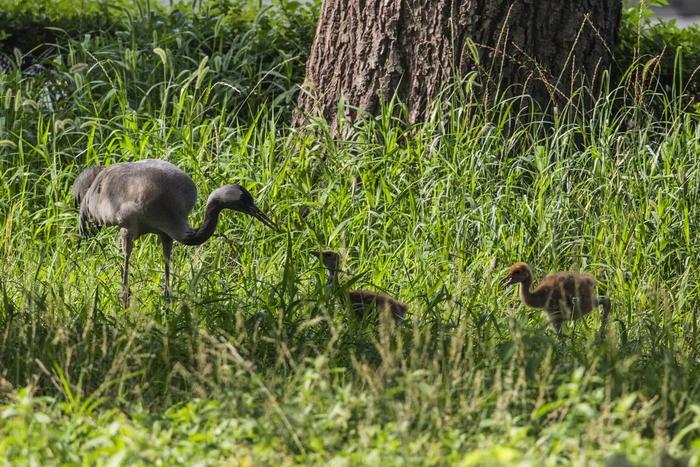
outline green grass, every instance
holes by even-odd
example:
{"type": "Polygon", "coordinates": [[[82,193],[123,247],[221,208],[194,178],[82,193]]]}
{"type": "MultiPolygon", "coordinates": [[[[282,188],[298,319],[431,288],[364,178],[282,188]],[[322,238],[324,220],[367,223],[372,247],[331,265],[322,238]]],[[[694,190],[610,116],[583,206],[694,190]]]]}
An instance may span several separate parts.
{"type": "MultiPolygon", "coordinates": [[[[285,103],[267,95],[251,106],[209,66],[214,59],[187,61],[172,48],[161,59],[154,44],[124,48],[95,39],[68,42],[49,76],[0,76],[0,457],[7,464],[234,464],[327,463],[348,464],[598,464],[618,453],[638,465],[653,465],[663,453],[700,464],[700,339],[698,327],[700,246],[700,123],[677,95],[658,86],[653,74],[630,73],[620,87],[607,90],[592,108],[576,101],[548,121],[518,122],[511,101],[484,107],[466,83],[430,121],[410,128],[401,122],[402,106],[390,103],[381,117],[356,126],[345,141],[332,141],[323,122],[314,122],[300,132],[287,127],[285,103]],[[70,186],[83,167],[151,157],[171,160],[193,176],[201,198],[190,222],[198,225],[207,193],[226,182],[241,181],[286,232],[277,234],[241,215],[225,212],[216,236],[201,247],[174,246],[172,302],[161,299],[162,261],[157,239],[145,236],[137,242],[131,268],[132,308],[123,311],[118,298],[121,255],[116,229],[106,229],[89,241],[79,242],[70,186]],[[595,273],[614,308],[606,344],[594,346],[599,314],[566,328],[564,342],[557,342],[541,313],[521,306],[514,291],[499,287],[507,267],[517,259],[529,262],[537,277],[562,268],[595,273]],[[344,282],[394,293],[411,306],[409,321],[398,329],[358,325],[324,289],[322,268],[308,252],[327,247],[342,251],[346,259],[344,282]],[[49,104],[46,81],[65,90],[66,96],[49,104]]],[[[244,76],[268,79],[263,64],[236,63],[263,71],[244,76]]]]}

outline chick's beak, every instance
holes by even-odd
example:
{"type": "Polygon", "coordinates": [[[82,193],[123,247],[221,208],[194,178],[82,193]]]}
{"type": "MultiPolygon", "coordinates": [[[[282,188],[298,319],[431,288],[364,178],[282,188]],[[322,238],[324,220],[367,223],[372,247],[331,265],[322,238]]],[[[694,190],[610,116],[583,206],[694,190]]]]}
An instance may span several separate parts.
{"type": "Polygon", "coordinates": [[[514,283],[514,279],[512,275],[509,275],[503,280],[501,285],[505,288],[513,284],[514,283]]]}
{"type": "Polygon", "coordinates": [[[317,258],[320,258],[320,253],[317,251],[312,251],[310,252],[309,253],[309,254],[317,258]]]}

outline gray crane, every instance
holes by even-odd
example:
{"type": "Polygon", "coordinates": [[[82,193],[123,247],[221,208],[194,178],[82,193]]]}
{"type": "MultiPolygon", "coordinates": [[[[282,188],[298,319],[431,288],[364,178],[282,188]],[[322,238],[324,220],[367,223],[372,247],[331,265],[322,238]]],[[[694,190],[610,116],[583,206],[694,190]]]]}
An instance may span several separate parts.
{"type": "Polygon", "coordinates": [[[215,230],[220,212],[225,208],[248,214],[274,230],[279,231],[275,223],[257,208],[251,195],[243,186],[236,184],[227,184],[213,191],[208,198],[204,220],[197,229],[189,225],[188,216],[196,202],[196,188],[190,176],[173,164],[162,160],[149,159],[136,162],[116,163],[108,167],[94,166],[83,171],[76,179],[73,186],[73,194],[80,213],[79,232],[82,239],[92,234],[91,224],[97,227],[119,225],[123,245],[124,259],[121,294],[124,307],[128,307],[129,294],[128,287],[128,275],[129,261],[134,241],[143,234],[154,233],[159,235],[162,243],[165,266],[164,295],[169,297],[170,260],[173,240],[188,245],[199,245],[209,239],[215,230]]]}

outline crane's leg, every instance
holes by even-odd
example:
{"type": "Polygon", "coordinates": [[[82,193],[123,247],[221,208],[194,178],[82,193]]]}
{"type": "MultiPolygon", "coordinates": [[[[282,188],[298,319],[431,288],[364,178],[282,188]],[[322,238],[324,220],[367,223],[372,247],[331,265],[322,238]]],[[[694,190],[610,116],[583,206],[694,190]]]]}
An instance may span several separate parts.
{"type": "Polygon", "coordinates": [[[605,339],[609,317],[611,309],[611,302],[609,298],[605,297],[598,297],[596,300],[596,305],[603,307],[603,313],[601,319],[601,324],[597,341],[598,344],[601,344],[605,339]]]}
{"type": "Polygon", "coordinates": [[[130,256],[133,248],[133,239],[130,235],[128,229],[124,228],[121,228],[120,233],[122,238],[122,242],[124,255],[124,262],[121,293],[122,297],[122,301],[124,308],[127,308],[129,303],[128,274],[130,256]]]}
{"type": "Polygon", "coordinates": [[[549,311],[545,313],[550,324],[555,332],[560,341],[563,337],[562,330],[562,320],[560,311],[549,311]]]}
{"type": "Polygon", "coordinates": [[[162,234],[160,235],[163,248],[164,265],[165,269],[164,280],[164,284],[163,295],[165,299],[170,299],[170,290],[169,286],[170,278],[170,263],[173,241],[169,236],[162,234]]]}

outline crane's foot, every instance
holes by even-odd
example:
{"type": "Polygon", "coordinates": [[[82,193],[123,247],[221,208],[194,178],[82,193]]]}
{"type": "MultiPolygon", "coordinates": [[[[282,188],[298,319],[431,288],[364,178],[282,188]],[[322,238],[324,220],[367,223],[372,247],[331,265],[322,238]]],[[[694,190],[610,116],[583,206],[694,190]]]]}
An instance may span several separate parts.
{"type": "Polygon", "coordinates": [[[164,288],[163,291],[163,299],[167,301],[170,301],[172,297],[170,292],[169,288],[164,288]]]}
{"type": "Polygon", "coordinates": [[[605,342],[606,338],[606,334],[607,334],[606,330],[601,330],[598,334],[598,336],[595,341],[596,346],[597,345],[601,345],[605,342]]]}
{"type": "Polygon", "coordinates": [[[129,291],[127,290],[122,290],[121,294],[120,295],[122,300],[122,304],[125,309],[129,307],[130,295],[129,291]]]}

